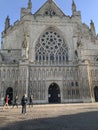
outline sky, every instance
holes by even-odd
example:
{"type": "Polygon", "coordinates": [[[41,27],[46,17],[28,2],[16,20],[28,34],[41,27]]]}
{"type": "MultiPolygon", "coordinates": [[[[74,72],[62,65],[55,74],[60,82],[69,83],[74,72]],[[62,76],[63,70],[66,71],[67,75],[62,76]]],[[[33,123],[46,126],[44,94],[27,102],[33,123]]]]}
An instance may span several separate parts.
{"type": "MultiPolygon", "coordinates": [[[[0,44],[1,42],[1,32],[4,30],[5,22],[6,17],[9,16],[10,18],[10,22],[12,26],[14,22],[18,20],[20,20],[20,9],[22,8],[26,8],[27,6],[28,0],[0,0],[0,44]]],[[[77,10],[77,11],[81,11],[82,22],[87,24],[89,27],[91,19],[94,21],[96,32],[97,35],[98,33],[98,0],[74,0],[76,4],[77,10]]],[[[72,0],[54,0],[55,2],[62,11],[67,15],[71,16],[72,14],[71,7],[72,9],[72,0]]],[[[32,13],[34,14],[47,0],[31,0],[32,2],[32,13]]]]}

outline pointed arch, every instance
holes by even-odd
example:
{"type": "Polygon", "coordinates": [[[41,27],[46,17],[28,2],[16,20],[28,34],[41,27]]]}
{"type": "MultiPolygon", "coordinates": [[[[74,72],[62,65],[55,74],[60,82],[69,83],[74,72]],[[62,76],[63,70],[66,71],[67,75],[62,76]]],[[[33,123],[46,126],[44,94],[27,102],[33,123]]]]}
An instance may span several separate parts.
{"type": "Polygon", "coordinates": [[[51,83],[48,89],[49,99],[48,98],[49,102],[50,103],[60,103],[61,101],[60,92],[60,88],[58,84],[53,82],[54,83],[51,83]]]}
{"type": "Polygon", "coordinates": [[[61,64],[62,64],[66,62],[67,62],[68,58],[68,48],[66,43],[62,35],[60,34],[62,34],[60,30],[53,27],[50,27],[46,29],[43,33],[38,40],[38,41],[35,47],[35,59],[36,63],[40,63],[44,64],[42,63],[55,64],[53,63],[58,64],[56,63],[61,64]]]}
{"type": "Polygon", "coordinates": [[[13,96],[13,88],[12,87],[8,87],[6,90],[6,97],[8,94],[9,98],[9,104],[11,105],[12,104],[13,96]]]}

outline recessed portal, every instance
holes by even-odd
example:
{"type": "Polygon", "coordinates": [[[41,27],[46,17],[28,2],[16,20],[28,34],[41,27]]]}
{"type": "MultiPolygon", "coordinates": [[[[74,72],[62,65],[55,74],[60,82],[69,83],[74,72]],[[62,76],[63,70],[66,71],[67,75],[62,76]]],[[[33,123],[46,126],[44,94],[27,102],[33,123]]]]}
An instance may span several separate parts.
{"type": "Polygon", "coordinates": [[[9,87],[8,89],[7,87],[6,93],[6,97],[8,94],[9,98],[9,105],[13,104],[12,103],[13,97],[13,88],[9,87]]]}
{"type": "Polygon", "coordinates": [[[49,87],[48,91],[49,99],[48,98],[49,102],[50,103],[60,103],[61,102],[60,91],[59,87],[56,83],[52,83],[49,87]]]}
{"type": "Polygon", "coordinates": [[[98,102],[98,87],[95,87],[94,90],[95,101],[98,102]]]}

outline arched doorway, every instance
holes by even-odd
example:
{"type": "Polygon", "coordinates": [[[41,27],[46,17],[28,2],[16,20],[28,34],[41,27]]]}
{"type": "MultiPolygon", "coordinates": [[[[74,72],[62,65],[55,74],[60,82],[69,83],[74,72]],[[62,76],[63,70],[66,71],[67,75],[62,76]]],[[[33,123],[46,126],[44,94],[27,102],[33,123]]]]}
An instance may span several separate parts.
{"type": "Polygon", "coordinates": [[[60,103],[61,101],[60,95],[60,91],[59,87],[56,83],[52,83],[49,87],[48,91],[49,99],[48,98],[49,102],[50,103],[60,103]]]}
{"type": "Polygon", "coordinates": [[[9,98],[9,105],[13,104],[12,103],[13,97],[13,88],[9,87],[8,89],[7,87],[6,93],[6,97],[8,94],[9,98]]]}
{"type": "Polygon", "coordinates": [[[98,102],[98,87],[96,87],[98,86],[94,87],[94,91],[95,101],[98,102]]]}

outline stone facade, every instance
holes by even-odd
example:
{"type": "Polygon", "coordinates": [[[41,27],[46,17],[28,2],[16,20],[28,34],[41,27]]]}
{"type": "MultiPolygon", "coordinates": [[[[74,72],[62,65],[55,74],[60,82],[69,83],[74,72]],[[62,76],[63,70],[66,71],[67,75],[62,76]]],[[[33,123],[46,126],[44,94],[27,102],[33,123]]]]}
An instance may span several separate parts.
{"type": "Polygon", "coordinates": [[[23,94],[27,93],[28,97],[33,94],[34,103],[60,103],[83,102],[93,102],[98,101],[98,67],[98,36],[96,33],[93,21],[91,19],[90,27],[82,22],[81,17],[81,12],[77,10],[74,1],[72,3],[72,16],[68,16],[64,14],[54,1],[48,0],[35,14],[31,14],[32,4],[31,0],[29,0],[27,8],[21,8],[20,20],[15,22],[14,25],[10,25],[10,19],[7,15],[5,22],[5,28],[2,34],[2,46],[0,52],[0,98],[4,97],[8,94],[10,98],[10,103],[17,94],[20,100],[23,94]]]}

